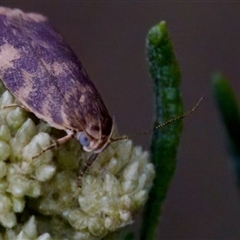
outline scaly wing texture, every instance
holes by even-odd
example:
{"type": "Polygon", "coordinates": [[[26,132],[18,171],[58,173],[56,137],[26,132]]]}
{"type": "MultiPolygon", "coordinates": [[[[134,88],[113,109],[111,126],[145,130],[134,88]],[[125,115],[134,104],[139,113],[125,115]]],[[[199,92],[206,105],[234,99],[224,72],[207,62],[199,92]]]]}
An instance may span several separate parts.
{"type": "Polygon", "coordinates": [[[59,34],[53,29],[46,18],[38,14],[29,13],[27,14],[17,9],[0,8],[0,76],[3,80],[6,86],[17,98],[24,105],[31,111],[39,117],[53,125],[56,125],[63,128],[74,129],[78,131],[84,130],[99,139],[103,135],[109,135],[112,127],[112,120],[99,94],[87,75],[78,59],[74,53],[59,34]]]}

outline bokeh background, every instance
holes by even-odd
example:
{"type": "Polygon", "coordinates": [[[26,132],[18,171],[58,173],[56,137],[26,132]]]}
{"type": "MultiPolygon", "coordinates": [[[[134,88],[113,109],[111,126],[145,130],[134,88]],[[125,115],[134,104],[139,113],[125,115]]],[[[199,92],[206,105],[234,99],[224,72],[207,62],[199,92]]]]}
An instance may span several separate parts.
{"type": "MultiPolygon", "coordinates": [[[[129,135],[151,128],[153,116],[153,104],[152,85],[148,76],[145,52],[145,38],[149,28],[162,20],[166,20],[169,31],[182,72],[182,94],[184,102],[185,110],[190,109],[204,92],[205,98],[198,110],[192,115],[184,120],[184,130],[179,149],[177,169],[164,205],[164,209],[159,224],[157,239],[240,239],[240,200],[239,193],[236,187],[234,173],[231,167],[230,158],[226,144],[226,136],[211,93],[211,76],[214,71],[219,70],[229,78],[238,95],[240,87],[240,70],[239,66],[240,56],[240,1],[212,2],[200,1],[196,2],[186,1],[130,1],[34,1],[0,1],[0,5],[15,8],[20,8],[25,11],[38,12],[48,16],[55,27],[60,32],[75,51],[81,60],[91,78],[99,90],[111,114],[115,117],[120,133],[129,135]]],[[[147,150],[150,142],[150,135],[145,135],[133,138],[135,144],[140,144],[147,150]]]]}

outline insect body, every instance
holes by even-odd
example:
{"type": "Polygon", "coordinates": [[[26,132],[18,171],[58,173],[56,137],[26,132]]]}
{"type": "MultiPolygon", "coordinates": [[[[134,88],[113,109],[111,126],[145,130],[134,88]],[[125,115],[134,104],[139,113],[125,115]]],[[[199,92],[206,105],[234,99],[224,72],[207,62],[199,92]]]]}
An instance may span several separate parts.
{"type": "Polygon", "coordinates": [[[55,145],[62,144],[74,136],[83,146],[84,150],[95,154],[93,158],[107,146],[110,142],[113,129],[113,122],[98,92],[83,68],[81,63],[71,49],[65,42],[61,36],[52,28],[47,19],[42,15],[31,13],[25,13],[20,10],[0,7],[0,77],[3,81],[5,85],[10,91],[27,109],[35,114],[38,118],[42,119],[55,128],[65,130],[67,134],[65,137],[57,140],[55,145]]]}
{"type": "MultiPolygon", "coordinates": [[[[0,7],[0,77],[5,85],[9,90],[21,103],[24,107],[35,114],[38,118],[42,119],[48,123],[53,127],[66,131],[67,135],[59,139],[43,151],[62,144],[74,137],[79,141],[85,151],[94,153],[88,159],[86,164],[80,172],[78,179],[79,186],[81,186],[81,180],[82,176],[86,170],[95,160],[99,153],[103,151],[111,142],[129,138],[128,136],[112,139],[113,127],[113,122],[98,92],[83,68],[81,63],[71,49],[65,42],[61,36],[52,28],[48,21],[44,16],[33,13],[25,13],[20,10],[0,7]]],[[[187,116],[193,112],[202,100],[202,97],[195,106],[188,112],[155,127],[157,129],[187,116]]]]}

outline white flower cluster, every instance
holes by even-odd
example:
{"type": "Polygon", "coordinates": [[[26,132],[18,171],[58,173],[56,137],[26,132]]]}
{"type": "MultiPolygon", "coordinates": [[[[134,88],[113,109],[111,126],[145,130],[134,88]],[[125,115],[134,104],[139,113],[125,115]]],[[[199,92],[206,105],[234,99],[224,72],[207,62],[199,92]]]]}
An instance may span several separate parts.
{"type": "Polygon", "coordinates": [[[32,216],[26,223],[22,225],[20,230],[10,229],[7,230],[4,234],[0,234],[0,239],[9,240],[36,240],[52,240],[52,239],[49,233],[45,233],[39,236],[37,236],[37,228],[36,221],[34,216],[32,216]]]}
{"type": "MultiPolygon", "coordinates": [[[[19,107],[0,108],[0,225],[6,228],[5,233],[0,234],[0,239],[45,239],[71,239],[100,239],[106,235],[132,222],[133,215],[145,202],[155,174],[153,165],[148,160],[148,153],[142,151],[140,147],[133,147],[131,140],[125,140],[112,143],[98,158],[82,178],[82,190],[77,187],[77,177],[80,165],[84,164],[88,155],[82,151],[78,142],[73,139],[58,149],[45,152],[37,158],[32,158],[51,143],[51,138],[60,136],[61,132],[51,128],[45,123],[37,119],[28,112],[19,107]],[[39,217],[34,217],[32,212],[36,212],[39,217]]],[[[1,95],[0,106],[8,106],[17,102],[15,98],[1,85],[0,90],[1,95]]]]}

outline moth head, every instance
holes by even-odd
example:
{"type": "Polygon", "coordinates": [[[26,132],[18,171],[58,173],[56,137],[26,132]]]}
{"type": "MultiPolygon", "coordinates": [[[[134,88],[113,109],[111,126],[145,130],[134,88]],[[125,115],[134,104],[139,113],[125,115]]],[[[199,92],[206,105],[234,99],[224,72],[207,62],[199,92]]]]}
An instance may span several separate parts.
{"type": "Polygon", "coordinates": [[[109,135],[102,135],[100,131],[98,134],[90,134],[86,131],[79,132],[76,134],[76,138],[83,147],[84,151],[89,152],[99,153],[103,151],[111,142],[111,138],[113,131],[113,127],[112,125],[111,131],[109,135]]]}

